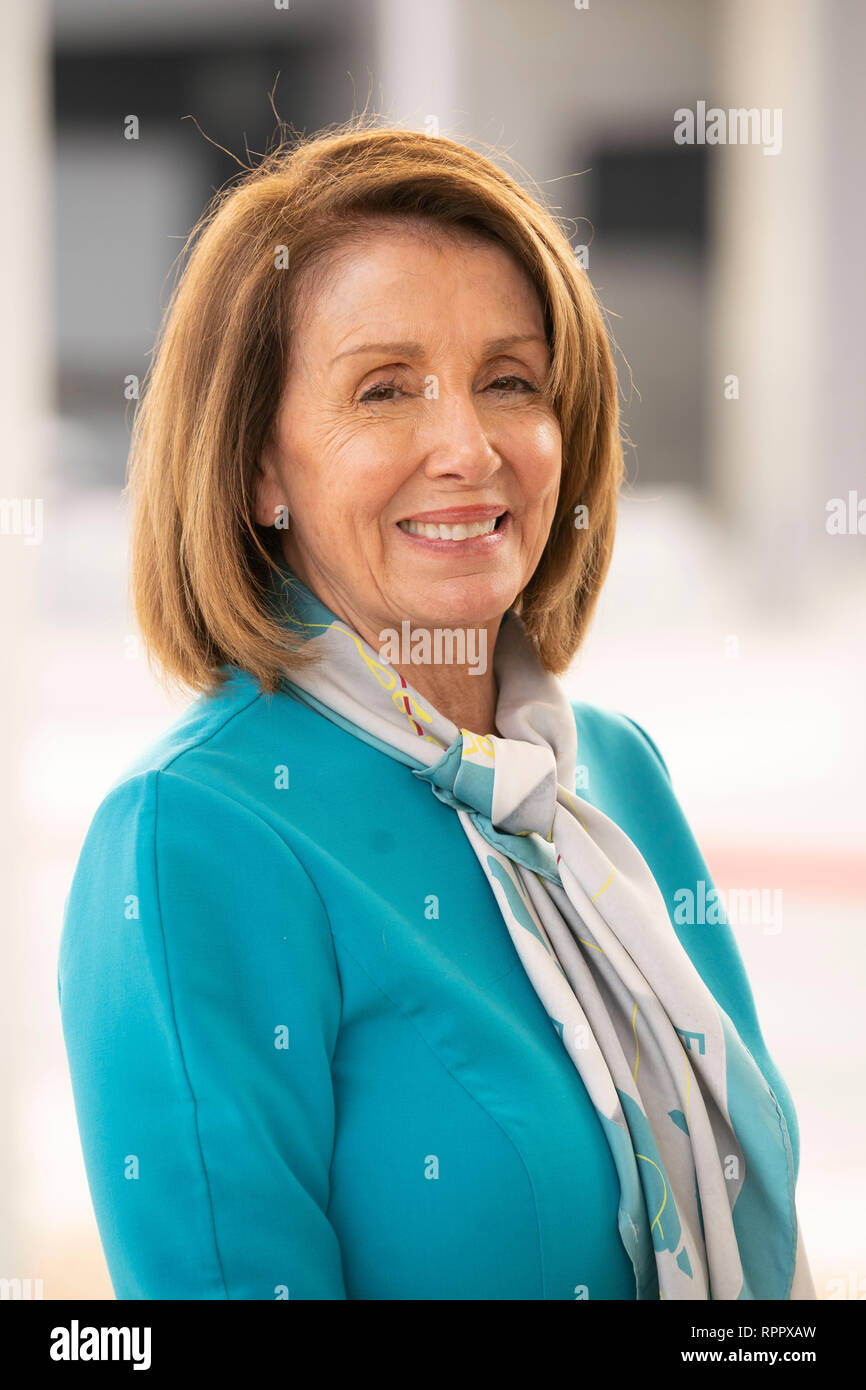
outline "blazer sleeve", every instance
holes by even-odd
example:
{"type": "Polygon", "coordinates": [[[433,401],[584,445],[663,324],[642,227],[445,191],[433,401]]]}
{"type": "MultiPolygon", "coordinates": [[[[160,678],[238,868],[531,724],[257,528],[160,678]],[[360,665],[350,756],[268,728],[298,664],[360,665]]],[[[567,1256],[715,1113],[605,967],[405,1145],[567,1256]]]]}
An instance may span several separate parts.
{"type": "Polygon", "coordinates": [[[59,953],[58,988],[63,1031],[89,1188],[115,1294],[119,1299],[345,1299],[339,1243],[327,1215],[335,1113],[331,1066],[341,1019],[340,983],[327,914],[311,881],[285,840],[236,799],[170,771],[148,771],[119,784],[104,800],[91,824],[66,903],[59,953]]]}

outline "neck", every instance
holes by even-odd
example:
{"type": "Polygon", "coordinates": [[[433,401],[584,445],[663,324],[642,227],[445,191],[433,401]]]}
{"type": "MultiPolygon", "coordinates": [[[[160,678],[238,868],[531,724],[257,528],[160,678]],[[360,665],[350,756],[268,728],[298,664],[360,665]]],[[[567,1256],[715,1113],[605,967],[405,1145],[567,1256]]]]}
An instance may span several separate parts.
{"type": "MultiPolygon", "coordinates": [[[[480,650],[486,650],[488,659],[484,666],[454,663],[449,665],[417,663],[404,664],[393,661],[388,663],[421,695],[429,700],[438,711],[460,729],[466,729],[478,734],[496,734],[495,719],[498,692],[492,665],[492,648],[498,626],[498,620],[492,625],[494,629],[481,643],[480,650]]],[[[486,629],[483,625],[477,632],[484,639],[486,629]]]]}
{"type": "Polygon", "coordinates": [[[382,634],[367,633],[361,625],[356,628],[383,660],[459,729],[466,729],[480,735],[496,733],[495,720],[498,693],[493,667],[493,651],[502,618],[496,618],[484,623],[438,628],[413,627],[408,621],[388,630],[388,641],[383,645],[382,634]]]}
{"type": "Polygon", "coordinates": [[[430,629],[405,623],[374,632],[361,615],[353,611],[353,605],[331,592],[327,584],[315,584],[303,571],[303,565],[288,568],[331,612],[351,625],[375,652],[411,686],[457,727],[480,735],[497,734],[495,721],[498,693],[493,667],[493,652],[502,617],[480,623],[430,629]],[[389,635],[383,645],[385,631],[389,635]]]}

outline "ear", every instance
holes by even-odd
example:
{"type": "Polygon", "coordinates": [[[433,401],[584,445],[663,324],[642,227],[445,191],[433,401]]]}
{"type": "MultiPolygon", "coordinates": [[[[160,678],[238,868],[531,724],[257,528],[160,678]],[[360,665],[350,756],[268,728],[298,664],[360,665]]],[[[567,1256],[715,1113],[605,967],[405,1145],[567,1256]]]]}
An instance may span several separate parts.
{"type": "Polygon", "coordinates": [[[273,443],[268,441],[262,449],[256,471],[254,486],[254,514],[257,524],[266,527],[274,527],[278,510],[287,504],[276,461],[276,453],[273,443]]]}

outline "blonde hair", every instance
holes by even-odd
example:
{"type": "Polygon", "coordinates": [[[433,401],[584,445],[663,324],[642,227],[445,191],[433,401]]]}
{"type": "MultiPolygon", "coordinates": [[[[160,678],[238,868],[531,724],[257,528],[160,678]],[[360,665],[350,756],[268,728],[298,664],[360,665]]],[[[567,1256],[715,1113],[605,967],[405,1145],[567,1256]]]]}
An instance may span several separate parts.
{"type": "Polygon", "coordinates": [[[267,601],[274,568],[282,561],[276,528],[259,526],[253,515],[261,450],[270,438],[289,366],[294,324],[332,258],[375,232],[383,218],[435,231],[492,239],[510,250],[534,282],[542,305],[551,358],[545,389],[563,434],[560,494],[545,551],[515,605],[546,669],[558,674],[567,668],[585,633],[610,562],[623,466],[615,370],[600,306],[557,217],[496,163],[459,142],[356,118],[333,130],[283,144],[217,196],[190,235],[188,258],[169,303],[134,421],[128,481],[132,512],[130,592],[149,660],[158,662],[161,676],[198,691],[219,688],[231,666],[247,671],[271,694],[292,666],[309,659],[302,640],[289,634],[267,601]],[[588,526],[577,525],[576,508],[583,505],[588,526]],[[280,247],[289,269],[277,269],[280,247]]]}

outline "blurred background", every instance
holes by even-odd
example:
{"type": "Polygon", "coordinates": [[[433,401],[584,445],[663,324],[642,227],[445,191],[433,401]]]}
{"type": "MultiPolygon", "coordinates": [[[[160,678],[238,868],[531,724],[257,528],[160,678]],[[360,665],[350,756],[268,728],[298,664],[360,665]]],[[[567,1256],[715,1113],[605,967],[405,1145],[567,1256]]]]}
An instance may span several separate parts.
{"type": "Polygon", "coordinates": [[[1,221],[0,568],[2,780],[0,786],[2,1108],[0,1278],[34,1279],[37,1297],[113,1298],[86,1185],[60,1028],[55,969],[64,902],[90,817],[121,768],[185,706],[165,695],[147,668],[128,601],[125,472],[131,419],[130,378],[143,379],[183,239],[212,193],[274,134],[271,91],[281,118],[308,134],[368,106],[385,119],[501,150],[522,167],[561,215],[607,311],[617,353],[628,455],[614,563],[588,639],[566,681],[572,696],[629,713],[654,737],[718,887],[782,891],[783,916],[735,926],[767,1043],[794,1096],[802,1135],[798,1206],[819,1298],[866,1297],[864,1039],[856,1020],[862,1007],[866,927],[866,474],[864,450],[866,280],[861,266],[866,197],[859,102],[866,49],[866,8],[845,0],[436,0],[57,0],[5,8],[0,59],[0,124],[7,212],[1,221]],[[781,149],[767,154],[761,144],[676,144],[674,112],[698,105],[781,110],[781,149]]]}

